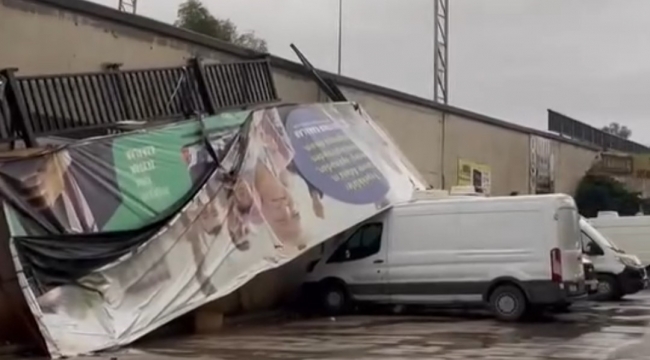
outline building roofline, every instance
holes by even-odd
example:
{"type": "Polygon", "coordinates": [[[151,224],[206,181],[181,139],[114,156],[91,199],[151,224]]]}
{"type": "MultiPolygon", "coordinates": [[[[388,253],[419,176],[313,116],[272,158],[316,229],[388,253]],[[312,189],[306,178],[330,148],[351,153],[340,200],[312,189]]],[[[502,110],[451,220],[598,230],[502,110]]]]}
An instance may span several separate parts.
{"type": "MultiPolygon", "coordinates": [[[[142,16],[127,13],[108,7],[84,0],[26,0],[32,2],[39,3],[105,20],[170,37],[246,59],[251,59],[269,56],[272,66],[304,75],[309,75],[308,70],[301,64],[277,56],[261,53],[220,40],[179,28],[172,25],[142,16]]],[[[515,124],[488,116],[452,106],[440,104],[430,100],[385,87],[355,79],[319,70],[319,71],[343,86],[365,91],[400,100],[408,103],[438,110],[454,115],[466,117],[484,123],[514,131],[543,137],[596,151],[601,149],[591,145],[539,130],[515,124]]]]}

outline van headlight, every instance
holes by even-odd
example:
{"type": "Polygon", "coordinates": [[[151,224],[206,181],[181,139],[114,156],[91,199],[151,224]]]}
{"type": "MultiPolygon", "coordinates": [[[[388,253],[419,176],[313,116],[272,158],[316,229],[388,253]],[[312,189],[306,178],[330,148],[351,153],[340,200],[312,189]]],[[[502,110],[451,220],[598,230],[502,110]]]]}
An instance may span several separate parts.
{"type": "Polygon", "coordinates": [[[640,265],[634,259],[625,257],[618,257],[618,259],[623,265],[631,267],[637,267],[640,265]]]}

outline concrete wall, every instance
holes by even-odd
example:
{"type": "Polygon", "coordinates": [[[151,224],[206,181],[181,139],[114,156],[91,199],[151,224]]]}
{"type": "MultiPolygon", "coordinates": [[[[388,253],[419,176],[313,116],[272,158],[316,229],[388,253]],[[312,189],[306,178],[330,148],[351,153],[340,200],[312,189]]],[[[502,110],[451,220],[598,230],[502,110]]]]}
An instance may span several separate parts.
{"type": "Polygon", "coordinates": [[[529,166],[529,135],[527,134],[493,126],[450,114],[445,120],[444,155],[444,169],[446,185],[457,185],[458,159],[464,159],[490,166],[492,179],[491,195],[509,195],[513,190],[523,194],[528,192],[529,166]]]}
{"type": "MultiPolygon", "coordinates": [[[[236,56],[179,40],[135,28],[81,15],[31,2],[20,0],[3,0],[0,4],[0,47],[12,50],[0,52],[0,68],[15,67],[19,68],[18,75],[47,74],[100,71],[105,63],[122,63],[124,70],[155,67],[178,66],[197,56],[204,58],[208,62],[230,62],[240,60],[236,56]]],[[[284,102],[316,102],[319,98],[318,86],[306,77],[279,69],[274,69],[273,75],[279,94],[284,102]]]]}
{"type": "Polygon", "coordinates": [[[555,181],[556,192],[573,194],[580,180],[591,166],[597,155],[596,151],[566,143],[558,142],[554,142],[555,150],[554,148],[555,162],[556,183],[555,181]]]}
{"type": "Polygon", "coordinates": [[[22,75],[73,72],[100,71],[103,63],[124,63],[124,69],[134,68],[176,66],[184,62],[195,54],[202,54],[218,60],[235,60],[225,54],[219,53],[121,25],[107,22],[30,2],[14,0],[3,0],[0,6],[0,43],[5,51],[0,52],[0,67],[18,67],[22,75]]]}
{"type": "MultiPolygon", "coordinates": [[[[19,67],[19,74],[37,74],[92,71],[101,70],[103,63],[123,63],[124,69],[183,65],[191,57],[200,56],[211,61],[223,62],[250,58],[260,55],[209,38],[189,33],[155,21],[117,12],[91,3],[63,0],[0,0],[0,49],[0,67],[19,67]]],[[[458,158],[488,164],[492,170],[492,194],[503,195],[515,191],[527,194],[529,178],[529,136],[535,134],[553,139],[556,153],[556,181],[558,190],[570,193],[597,153],[593,150],[547,134],[455,108],[434,104],[429,101],[348,78],[335,77],[343,89],[353,99],[361,103],[378,123],[385,128],[432,186],[449,188],[457,183],[458,158]]],[[[304,265],[304,259],[293,263],[288,267],[262,275],[236,294],[215,305],[220,311],[251,310],[265,308],[277,303],[288,278],[304,265]]],[[[273,73],[279,96],[286,102],[300,103],[322,101],[323,95],[301,66],[272,56],[273,73]]]]}
{"type": "Polygon", "coordinates": [[[304,103],[317,102],[321,100],[321,93],[317,85],[307,77],[276,68],[277,69],[273,69],[273,76],[277,91],[282,101],[289,103],[304,103]]]}

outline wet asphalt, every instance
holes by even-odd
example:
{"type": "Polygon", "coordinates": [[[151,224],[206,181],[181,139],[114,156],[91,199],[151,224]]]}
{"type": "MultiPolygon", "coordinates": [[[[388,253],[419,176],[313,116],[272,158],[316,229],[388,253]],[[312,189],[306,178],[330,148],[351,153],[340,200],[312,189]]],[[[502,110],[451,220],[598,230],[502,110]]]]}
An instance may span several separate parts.
{"type": "Polygon", "coordinates": [[[481,311],[451,310],[429,310],[417,313],[393,315],[386,314],[304,319],[255,326],[251,325],[228,329],[213,335],[196,336],[141,344],[118,357],[144,360],[169,358],[252,359],[307,359],[322,360],[355,359],[393,360],[476,359],[514,359],[521,360],[544,359],[610,359],[627,360],[650,359],[650,291],[612,303],[587,302],[574,305],[570,313],[545,315],[521,323],[509,324],[497,322],[481,311]]]}

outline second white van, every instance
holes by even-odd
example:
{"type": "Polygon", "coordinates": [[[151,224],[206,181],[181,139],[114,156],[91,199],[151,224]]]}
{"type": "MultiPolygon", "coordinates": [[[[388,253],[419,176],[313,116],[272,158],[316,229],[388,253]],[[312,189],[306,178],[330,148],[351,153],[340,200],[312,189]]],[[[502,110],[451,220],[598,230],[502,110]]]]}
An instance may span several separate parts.
{"type": "Polygon", "coordinates": [[[343,312],[356,302],[369,302],[389,304],[487,304],[498,319],[505,320],[516,320],[537,307],[565,306],[586,294],[580,242],[579,218],[574,201],[569,195],[552,195],[479,198],[449,198],[437,200],[417,200],[395,206],[384,213],[340,235],[326,246],[322,257],[309,265],[305,290],[330,313],[343,312]]]}
{"type": "Polygon", "coordinates": [[[648,287],[648,278],[646,269],[638,257],[632,254],[627,253],[590,224],[586,219],[582,218],[580,222],[582,244],[584,252],[592,262],[598,279],[598,286],[596,296],[597,299],[606,301],[617,300],[627,295],[634,294],[648,287]]]}
{"type": "Polygon", "coordinates": [[[590,224],[604,236],[619,247],[629,253],[639,257],[641,261],[646,267],[650,266],[650,216],[620,216],[615,212],[600,212],[596,218],[587,219],[590,224]]]}

